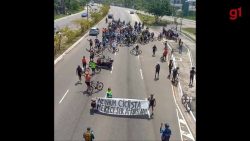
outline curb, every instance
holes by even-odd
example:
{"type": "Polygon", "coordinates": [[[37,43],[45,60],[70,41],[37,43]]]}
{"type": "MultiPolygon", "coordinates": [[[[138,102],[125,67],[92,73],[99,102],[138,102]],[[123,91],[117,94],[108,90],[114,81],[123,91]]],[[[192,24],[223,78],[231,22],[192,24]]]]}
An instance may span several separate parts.
{"type": "MultiPolygon", "coordinates": [[[[59,61],[63,59],[64,55],[66,55],[68,53],[80,42],[88,35],[88,32],[90,30],[86,30],[88,31],[83,35],[83,37],[82,37],[78,40],[70,47],[61,55],[57,58],[54,60],[54,65],[56,65],[59,61]]],[[[96,24],[94,26],[98,25],[99,24],[104,20],[106,16],[96,24]]]]}

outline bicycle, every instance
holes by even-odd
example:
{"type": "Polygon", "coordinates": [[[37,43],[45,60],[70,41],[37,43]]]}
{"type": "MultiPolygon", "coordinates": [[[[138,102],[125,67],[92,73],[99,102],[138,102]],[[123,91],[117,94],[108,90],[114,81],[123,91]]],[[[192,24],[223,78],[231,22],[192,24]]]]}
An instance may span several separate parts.
{"type": "Polygon", "coordinates": [[[135,47],[130,51],[131,54],[136,55],[140,55],[142,52],[143,51],[139,49],[138,52],[135,47]]]}
{"type": "Polygon", "coordinates": [[[94,92],[92,91],[97,89],[99,91],[101,91],[103,89],[104,85],[102,82],[98,81],[91,81],[90,84],[90,86],[87,90],[88,93],[91,94],[94,92]]]}
{"type": "MultiPolygon", "coordinates": [[[[114,51],[112,46],[110,46],[109,45],[108,50],[113,53],[114,51]]],[[[115,47],[115,52],[119,52],[119,48],[117,47],[115,47]]]]}
{"type": "Polygon", "coordinates": [[[187,111],[188,112],[192,111],[191,104],[192,101],[192,97],[187,95],[188,94],[183,94],[182,98],[181,99],[182,103],[186,109],[187,111]]]}

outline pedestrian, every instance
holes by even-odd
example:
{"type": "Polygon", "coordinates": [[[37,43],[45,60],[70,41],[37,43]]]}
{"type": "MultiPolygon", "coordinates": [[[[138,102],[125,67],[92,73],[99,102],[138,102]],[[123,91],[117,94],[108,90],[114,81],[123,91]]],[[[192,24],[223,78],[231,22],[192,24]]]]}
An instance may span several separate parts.
{"type": "Polygon", "coordinates": [[[163,124],[164,123],[161,123],[160,130],[161,135],[162,133],[161,138],[161,140],[164,141],[169,141],[171,134],[171,129],[170,131],[169,126],[166,122],[165,127],[164,131],[162,128],[163,124]]]}
{"type": "Polygon", "coordinates": [[[110,87],[109,87],[106,93],[106,97],[108,98],[112,98],[112,92],[110,87]]]}
{"type": "Polygon", "coordinates": [[[95,137],[94,136],[93,130],[92,132],[90,127],[88,127],[86,132],[84,132],[83,137],[85,140],[86,141],[93,141],[95,137]]]}
{"type": "Polygon", "coordinates": [[[85,72],[86,68],[87,61],[86,60],[85,56],[83,56],[82,61],[83,68],[83,72],[85,72]]]}
{"type": "Polygon", "coordinates": [[[165,62],[167,57],[168,51],[167,47],[164,48],[163,57],[163,58],[165,62]]]}
{"type": "Polygon", "coordinates": [[[92,75],[95,75],[96,64],[92,59],[89,63],[89,65],[92,71],[92,75]]]}
{"type": "Polygon", "coordinates": [[[88,40],[90,44],[90,48],[92,48],[93,44],[93,42],[91,38],[90,40],[88,40]]]}
{"type": "Polygon", "coordinates": [[[155,67],[155,79],[157,79],[158,78],[159,79],[160,66],[159,61],[155,67]],[[156,74],[158,74],[158,77],[156,78],[156,74]]]}
{"type": "Polygon", "coordinates": [[[172,82],[176,83],[175,82],[177,77],[178,74],[179,76],[179,71],[178,73],[179,67],[178,67],[174,69],[173,72],[172,82]]]}
{"type": "Polygon", "coordinates": [[[80,66],[79,64],[76,70],[76,74],[77,74],[79,78],[79,82],[81,82],[81,76],[83,72],[81,67],[80,66]]]}
{"type": "Polygon", "coordinates": [[[90,49],[89,53],[90,51],[90,61],[93,61],[94,57],[94,53],[95,54],[93,49],[90,49]]]}
{"type": "Polygon", "coordinates": [[[154,97],[153,98],[154,95],[152,93],[148,99],[149,103],[149,111],[151,106],[152,108],[152,114],[150,115],[153,115],[154,108],[156,105],[156,101],[154,97]]]}
{"type": "Polygon", "coordinates": [[[182,40],[180,38],[178,43],[180,47],[182,40]]]}
{"type": "Polygon", "coordinates": [[[153,58],[155,55],[155,53],[157,49],[156,45],[154,45],[153,48],[153,58]]]}
{"type": "Polygon", "coordinates": [[[182,40],[179,46],[179,54],[182,54],[183,44],[182,40]]]}
{"type": "Polygon", "coordinates": [[[192,67],[192,70],[190,70],[190,81],[189,86],[192,86],[193,84],[194,75],[196,74],[195,67],[192,67]]]}
{"type": "Polygon", "coordinates": [[[168,66],[169,68],[169,73],[168,78],[170,79],[171,74],[173,66],[173,60],[171,59],[168,66]]]}

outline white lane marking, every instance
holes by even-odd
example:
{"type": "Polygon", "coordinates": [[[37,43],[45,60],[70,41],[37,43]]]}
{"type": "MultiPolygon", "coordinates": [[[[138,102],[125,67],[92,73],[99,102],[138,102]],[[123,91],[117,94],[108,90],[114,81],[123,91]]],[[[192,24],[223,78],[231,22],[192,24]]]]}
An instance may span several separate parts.
{"type": "MultiPolygon", "coordinates": [[[[179,121],[178,123],[178,124],[180,132],[181,136],[180,134],[181,138],[181,141],[183,141],[182,134],[183,131],[181,129],[180,123],[179,121]]],[[[176,108],[176,112],[178,120],[178,122],[180,119],[178,114],[178,110],[176,108]]]]}
{"type": "MultiPolygon", "coordinates": [[[[186,122],[184,123],[187,123],[178,105],[175,98],[174,93],[174,89],[172,85],[171,86],[173,93],[174,101],[180,114],[181,114],[182,119],[186,122]]],[[[188,124],[185,124],[188,130],[188,131],[190,134],[189,138],[193,140],[194,141],[194,138],[192,133],[189,128],[188,124]]],[[[179,118],[179,116],[177,116],[178,118],[178,123],[180,121],[179,118]]],[[[182,136],[182,131],[181,134],[182,136]]],[[[178,114],[178,113],[177,112],[177,114],[178,114]]]]}
{"type": "Polygon", "coordinates": [[[143,80],[142,70],[141,68],[140,71],[141,77],[143,80]]]}
{"type": "Polygon", "coordinates": [[[69,91],[69,89],[68,89],[62,98],[59,103],[60,104],[66,95],[69,91]]]}
{"type": "Polygon", "coordinates": [[[139,56],[138,54],[138,58],[139,60],[139,56]]]}
{"type": "Polygon", "coordinates": [[[195,122],[196,122],[196,118],[194,117],[193,112],[190,112],[191,115],[195,122]]]}
{"type": "Polygon", "coordinates": [[[116,56],[116,51],[115,54],[116,56]]]}
{"type": "Polygon", "coordinates": [[[112,75],[113,67],[112,65],[111,73],[112,75]]]}

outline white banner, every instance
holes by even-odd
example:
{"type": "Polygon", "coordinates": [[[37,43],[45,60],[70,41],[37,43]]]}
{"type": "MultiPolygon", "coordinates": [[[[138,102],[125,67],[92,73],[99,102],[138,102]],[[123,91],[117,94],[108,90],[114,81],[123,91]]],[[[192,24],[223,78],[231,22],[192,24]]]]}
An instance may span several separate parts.
{"type": "Polygon", "coordinates": [[[98,99],[97,97],[97,110],[102,113],[116,115],[148,115],[149,113],[148,109],[149,105],[149,104],[148,100],[129,99],[115,98],[103,98],[99,97],[98,99]]]}

